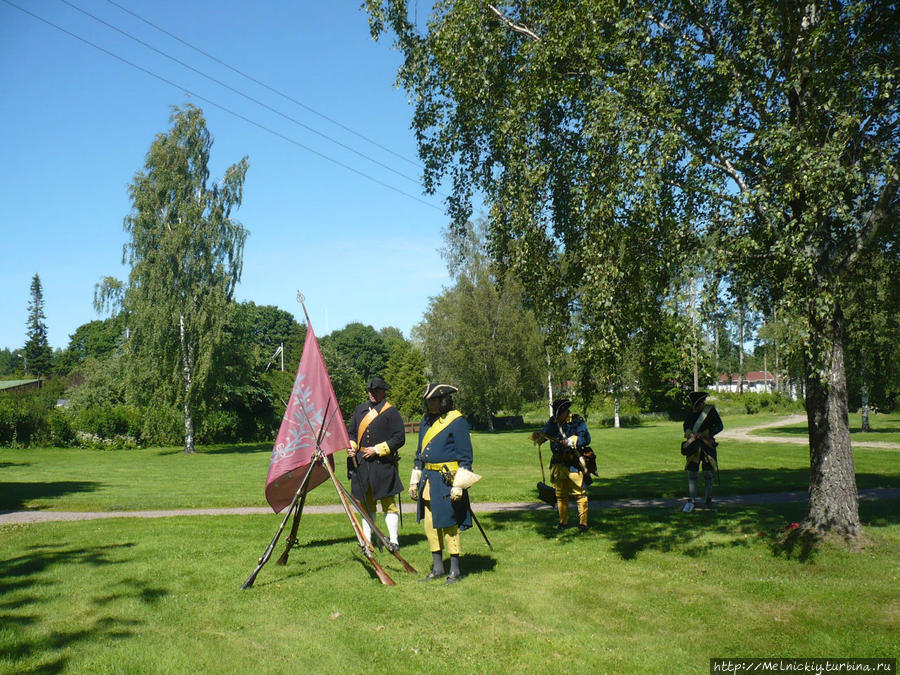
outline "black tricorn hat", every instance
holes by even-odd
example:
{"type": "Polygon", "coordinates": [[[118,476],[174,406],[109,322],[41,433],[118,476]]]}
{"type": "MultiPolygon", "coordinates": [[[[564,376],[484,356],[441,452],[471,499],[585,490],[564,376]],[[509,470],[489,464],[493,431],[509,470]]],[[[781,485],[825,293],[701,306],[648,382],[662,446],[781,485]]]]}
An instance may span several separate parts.
{"type": "Polygon", "coordinates": [[[435,383],[431,383],[426,386],[422,399],[427,400],[431,398],[440,397],[449,394],[457,393],[458,388],[445,384],[435,383]]]}
{"type": "Polygon", "coordinates": [[[701,402],[708,397],[708,392],[696,391],[689,394],[690,403],[692,407],[697,405],[697,403],[701,402]]]}
{"type": "Polygon", "coordinates": [[[367,390],[372,391],[370,390],[380,389],[387,390],[391,387],[380,377],[377,376],[372,378],[369,382],[367,390]]]}
{"type": "Polygon", "coordinates": [[[559,399],[553,402],[552,407],[552,412],[554,418],[558,417],[563,410],[571,409],[571,400],[566,398],[562,398],[564,399],[559,399]]]}

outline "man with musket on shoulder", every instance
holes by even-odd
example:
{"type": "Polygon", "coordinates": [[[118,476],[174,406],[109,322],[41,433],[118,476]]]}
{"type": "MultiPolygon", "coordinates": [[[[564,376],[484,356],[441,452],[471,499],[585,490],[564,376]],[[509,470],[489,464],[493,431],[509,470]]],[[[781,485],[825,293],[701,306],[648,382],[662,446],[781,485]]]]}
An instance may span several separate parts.
{"type": "Polygon", "coordinates": [[[688,512],[694,510],[698,481],[698,470],[702,467],[705,483],[705,508],[712,508],[712,492],[713,472],[718,470],[716,443],[714,436],[723,430],[723,423],[714,405],[705,405],[707,392],[694,391],[689,396],[691,409],[683,424],[684,436],[686,440],[682,443],[681,452],[686,458],[685,469],[688,473],[689,501],[685,503],[683,511],[688,512]]]}
{"type": "Polygon", "coordinates": [[[550,476],[556,492],[559,521],[557,529],[561,531],[568,527],[568,509],[570,494],[575,500],[578,508],[579,522],[579,532],[585,532],[588,528],[588,498],[586,489],[590,483],[590,472],[596,467],[588,467],[583,452],[589,449],[591,437],[584,419],[571,413],[571,400],[564,398],[552,402],[552,415],[541,431],[537,431],[532,434],[532,440],[537,443],[550,440],[552,455],[550,463],[550,476]]]}
{"type": "Polygon", "coordinates": [[[418,445],[408,493],[417,504],[417,522],[424,522],[425,533],[433,556],[432,569],[422,581],[437,580],[445,575],[443,552],[445,547],[450,557],[450,571],[444,584],[457,583],[461,578],[459,563],[460,549],[460,531],[472,527],[472,513],[467,489],[481,477],[472,472],[473,452],[468,423],[459,411],[454,409],[452,395],[459,390],[451,385],[432,383],[427,386],[423,395],[426,411],[420,425],[418,445]]]}
{"type": "MultiPolygon", "coordinates": [[[[348,477],[351,483],[352,494],[365,508],[374,521],[377,508],[376,501],[380,501],[385,518],[390,546],[399,549],[399,519],[400,511],[394,499],[403,489],[398,470],[399,455],[397,450],[405,444],[405,428],[400,412],[386,400],[386,392],[390,386],[380,377],[373,377],[368,384],[368,402],[358,405],[354,411],[348,430],[351,446],[348,452],[348,477]]],[[[365,536],[371,542],[371,528],[364,519],[362,525],[365,536]]]]}

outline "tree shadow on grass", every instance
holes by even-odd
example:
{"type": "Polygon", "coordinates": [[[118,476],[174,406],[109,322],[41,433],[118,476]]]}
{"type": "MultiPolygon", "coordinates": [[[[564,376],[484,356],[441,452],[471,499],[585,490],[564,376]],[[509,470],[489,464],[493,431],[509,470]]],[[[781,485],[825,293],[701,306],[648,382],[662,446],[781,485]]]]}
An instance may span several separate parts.
{"type": "Polygon", "coordinates": [[[218,444],[206,446],[197,449],[200,454],[250,454],[263,453],[272,454],[273,441],[268,442],[241,444],[218,444]]]}
{"type": "Polygon", "coordinates": [[[93,492],[98,490],[103,483],[89,481],[55,481],[51,482],[0,482],[0,512],[27,510],[27,502],[34,500],[51,499],[78,492],[93,492]]]}
{"type": "MultiPolygon", "coordinates": [[[[196,446],[195,451],[197,455],[245,454],[253,454],[262,453],[271,454],[273,446],[273,442],[263,442],[261,443],[239,443],[235,444],[225,443],[196,446]]],[[[179,447],[170,447],[160,448],[157,454],[161,456],[166,456],[184,454],[184,449],[182,445],[179,447]]]]}
{"type": "MultiPolygon", "coordinates": [[[[687,476],[685,471],[649,471],[608,478],[595,476],[587,494],[591,500],[619,499],[687,498],[687,476]]],[[[714,486],[714,495],[734,495],[783,492],[807,492],[809,485],[809,467],[796,468],[775,467],[766,469],[754,468],[721,469],[719,480],[714,486]]],[[[900,474],[856,473],[856,482],[859,489],[900,487],[900,474]]],[[[701,476],[699,489],[704,489],[701,476]]]]}
{"type": "MultiPolygon", "coordinates": [[[[821,546],[816,539],[789,537],[794,525],[806,516],[807,506],[804,502],[792,503],[730,506],[715,510],[698,509],[691,513],[683,513],[680,508],[642,508],[590,509],[588,532],[581,534],[574,527],[561,532],[556,531],[556,512],[550,509],[494,512],[483,516],[488,529],[500,529],[523,526],[548,540],[555,540],[561,543],[589,540],[608,541],[613,551],[624,561],[634,560],[645,551],[670,553],[691,558],[699,558],[717,549],[746,547],[762,539],[774,556],[795,560],[802,563],[812,562],[821,546]]],[[[897,500],[862,500],[860,504],[860,518],[865,527],[882,527],[900,522],[900,511],[897,500]]]]}
{"type": "MultiPolygon", "coordinates": [[[[79,568],[98,568],[121,564],[122,554],[133,547],[133,542],[112,545],[81,548],[63,544],[55,544],[31,546],[20,555],[0,561],[0,595],[4,600],[0,607],[0,625],[18,628],[0,653],[0,657],[15,662],[30,661],[28,673],[59,673],[68,669],[68,658],[59,656],[60,651],[78,643],[130,638],[139,633],[143,622],[121,614],[118,606],[127,607],[135,600],[152,605],[168,594],[167,590],[138,579],[120,579],[103,589],[114,591],[97,596],[92,601],[102,615],[84,622],[66,624],[65,628],[52,631],[47,637],[38,628],[46,619],[41,613],[41,605],[51,594],[46,590],[61,583],[54,568],[65,569],[67,579],[78,573],[79,568]]],[[[65,595],[63,589],[53,595],[65,595]]]]}

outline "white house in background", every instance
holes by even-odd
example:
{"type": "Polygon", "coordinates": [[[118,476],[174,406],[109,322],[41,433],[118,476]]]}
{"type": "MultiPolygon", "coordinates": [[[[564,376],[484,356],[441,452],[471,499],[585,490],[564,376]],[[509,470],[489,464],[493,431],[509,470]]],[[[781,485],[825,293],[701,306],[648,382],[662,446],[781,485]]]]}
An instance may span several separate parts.
{"type": "MultiPolygon", "coordinates": [[[[752,371],[744,374],[744,384],[743,391],[746,393],[759,393],[774,392],[776,389],[777,379],[775,375],[768,371],[752,371]]],[[[718,392],[725,392],[740,393],[740,378],[739,374],[722,373],[715,384],[710,385],[709,389],[718,392]]]]}

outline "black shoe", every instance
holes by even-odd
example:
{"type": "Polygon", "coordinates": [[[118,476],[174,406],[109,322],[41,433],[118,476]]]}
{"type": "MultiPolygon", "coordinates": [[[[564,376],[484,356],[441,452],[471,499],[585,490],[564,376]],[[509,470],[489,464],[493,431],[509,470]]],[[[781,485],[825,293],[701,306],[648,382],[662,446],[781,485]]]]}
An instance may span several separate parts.
{"type": "Polygon", "coordinates": [[[557,531],[563,531],[563,530],[567,529],[568,525],[563,523],[559,523],[556,527],[557,531]]]}
{"type": "Polygon", "coordinates": [[[447,576],[445,583],[447,585],[453,584],[459,582],[461,579],[461,574],[455,574],[451,573],[451,574],[447,576]]]}
{"type": "Polygon", "coordinates": [[[579,525],[579,533],[584,533],[588,531],[588,526],[586,525],[579,525]]]}
{"type": "Polygon", "coordinates": [[[436,580],[441,578],[444,576],[444,572],[437,573],[432,569],[425,577],[419,580],[421,582],[427,582],[436,580]]]}
{"type": "Polygon", "coordinates": [[[399,552],[400,548],[400,547],[399,543],[397,543],[389,542],[386,547],[388,551],[392,553],[399,552]]]}

